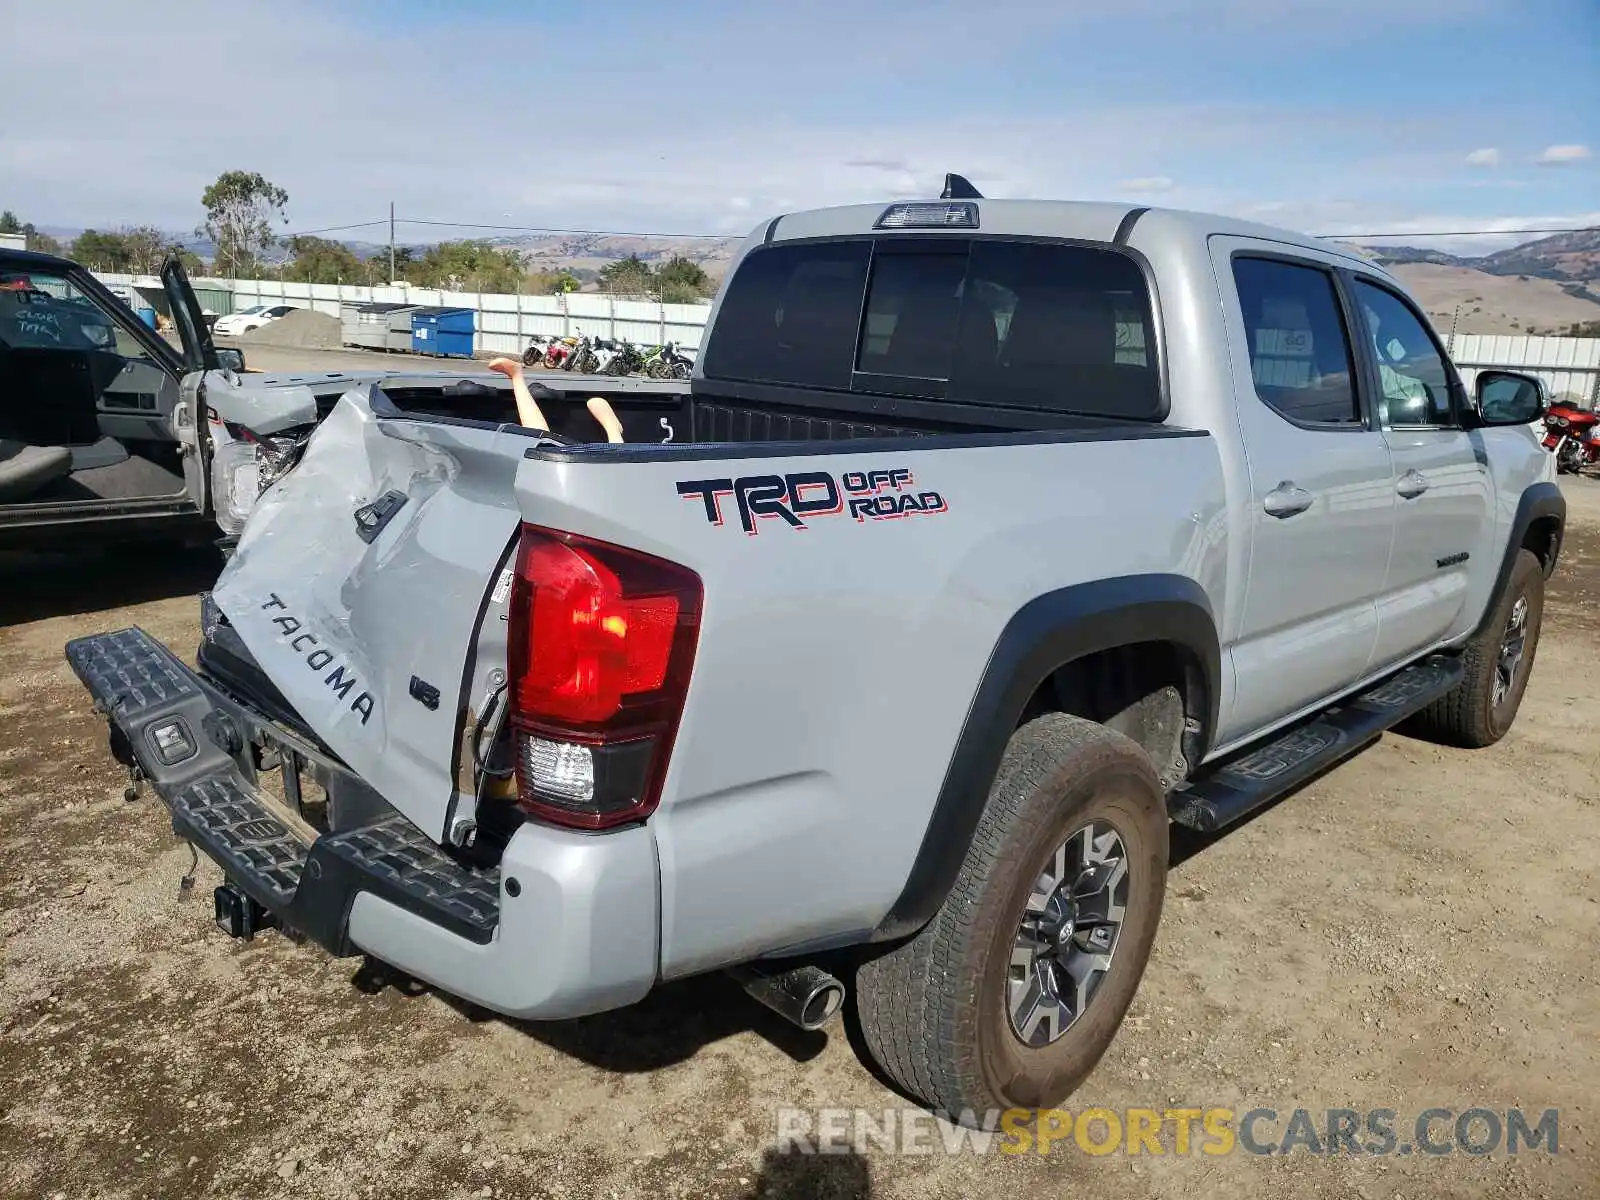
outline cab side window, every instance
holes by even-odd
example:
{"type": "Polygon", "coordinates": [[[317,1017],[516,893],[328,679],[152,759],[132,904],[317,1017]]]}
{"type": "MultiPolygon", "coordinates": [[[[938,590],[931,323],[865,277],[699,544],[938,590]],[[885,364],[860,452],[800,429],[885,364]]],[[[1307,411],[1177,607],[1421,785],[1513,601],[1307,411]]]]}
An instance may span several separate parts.
{"type": "Polygon", "coordinates": [[[1381,423],[1385,426],[1451,426],[1458,423],[1453,410],[1449,371],[1439,347],[1413,309],[1392,292],[1358,278],[1355,287],[1356,300],[1362,312],[1380,378],[1379,405],[1381,423]]]}
{"type": "Polygon", "coordinates": [[[1247,337],[1254,387],[1262,402],[1293,424],[1340,429],[1359,429],[1363,423],[1355,385],[1351,347],[1332,272],[1316,266],[1271,259],[1241,257],[1234,259],[1233,270],[1247,337]]]}

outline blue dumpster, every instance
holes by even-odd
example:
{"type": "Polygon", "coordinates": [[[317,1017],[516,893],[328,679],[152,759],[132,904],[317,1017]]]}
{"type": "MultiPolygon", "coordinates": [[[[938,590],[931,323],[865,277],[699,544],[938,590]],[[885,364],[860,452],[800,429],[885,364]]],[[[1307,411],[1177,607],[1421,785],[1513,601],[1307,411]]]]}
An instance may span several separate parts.
{"type": "Polygon", "coordinates": [[[156,312],[153,308],[143,307],[138,310],[137,314],[140,319],[152,329],[157,328],[156,312]]]}
{"type": "Polygon", "coordinates": [[[472,357],[474,345],[475,310],[462,308],[425,307],[414,311],[412,315],[412,348],[414,352],[451,357],[472,357]]]}

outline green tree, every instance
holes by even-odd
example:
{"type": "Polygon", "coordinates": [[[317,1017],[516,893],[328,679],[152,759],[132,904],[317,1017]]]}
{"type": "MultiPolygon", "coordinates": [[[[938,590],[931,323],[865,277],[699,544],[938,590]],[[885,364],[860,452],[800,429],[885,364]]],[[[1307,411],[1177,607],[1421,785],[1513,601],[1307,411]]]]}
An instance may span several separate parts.
{"type": "Polygon", "coordinates": [[[119,230],[115,236],[121,239],[130,266],[126,269],[134,273],[153,275],[158,273],[171,248],[171,241],[165,234],[151,226],[140,226],[129,229],[119,230]]]}
{"type": "Polygon", "coordinates": [[[0,234],[23,234],[26,249],[44,253],[61,254],[63,250],[61,243],[56,239],[39,231],[32,222],[22,222],[12,210],[0,211],[0,234]]]}
{"type": "MultiPolygon", "coordinates": [[[[370,286],[383,286],[391,281],[389,251],[385,248],[359,261],[359,270],[356,279],[370,286]]],[[[408,278],[408,269],[412,266],[415,256],[412,248],[398,245],[395,249],[393,280],[402,281],[408,278]]]]}
{"type": "Polygon", "coordinates": [[[167,254],[178,259],[186,274],[192,278],[202,275],[206,270],[206,264],[196,253],[181,245],[174,243],[167,247],[167,254]]]}
{"type": "Polygon", "coordinates": [[[576,277],[566,270],[555,272],[537,272],[527,275],[523,288],[524,292],[535,295],[549,295],[576,292],[580,285],[576,277]]]}
{"type": "Polygon", "coordinates": [[[661,298],[666,299],[669,288],[693,301],[709,295],[716,287],[700,263],[683,258],[682,254],[675,254],[656,268],[656,280],[661,288],[661,298]]]}
{"type": "Polygon", "coordinates": [[[363,280],[367,277],[366,265],[347,247],[341,243],[311,236],[298,236],[290,239],[289,246],[292,259],[285,271],[285,278],[304,282],[330,284],[363,280]]]}
{"type": "Polygon", "coordinates": [[[284,210],[289,198],[287,192],[258,173],[227,171],[203,192],[202,203],[206,210],[206,220],[199,231],[211,238],[216,247],[215,261],[218,271],[225,276],[239,277],[254,266],[257,259],[275,240],[274,225],[288,221],[284,210]]]}
{"type": "Polygon", "coordinates": [[[50,254],[61,255],[64,251],[63,246],[56,238],[30,228],[26,234],[26,248],[33,251],[50,254]]]}
{"type": "Polygon", "coordinates": [[[124,236],[116,232],[102,232],[87,228],[72,244],[71,257],[81,264],[94,270],[123,273],[132,271],[132,254],[124,236]]]}
{"type": "Polygon", "coordinates": [[[626,258],[609,263],[600,270],[600,289],[608,293],[634,295],[649,294],[654,291],[655,276],[649,265],[639,258],[637,254],[631,254],[626,258]]]}
{"type": "Polygon", "coordinates": [[[403,278],[424,287],[461,291],[512,292],[522,283],[525,271],[519,251],[502,249],[487,241],[467,240],[442,243],[429,247],[421,257],[407,264],[403,278]]]}

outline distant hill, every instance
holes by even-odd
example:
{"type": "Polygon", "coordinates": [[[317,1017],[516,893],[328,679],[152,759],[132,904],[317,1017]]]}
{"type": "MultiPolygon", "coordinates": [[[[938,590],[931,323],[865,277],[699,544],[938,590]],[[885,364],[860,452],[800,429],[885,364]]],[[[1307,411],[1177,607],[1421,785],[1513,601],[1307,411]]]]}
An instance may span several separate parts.
{"type": "Polygon", "coordinates": [[[1573,324],[1600,321],[1600,230],[1556,234],[1479,257],[1456,256],[1435,250],[1405,246],[1374,246],[1356,247],[1394,271],[1413,291],[1442,330],[1475,333],[1561,333],[1573,324]]]}
{"type": "Polygon", "coordinates": [[[720,276],[725,270],[740,240],[737,236],[723,239],[551,234],[547,235],[527,235],[495,240],[496,245],[520,251],[532,270],[553,271],[559,270],[596,271],[608,264],[635,255],[654,266],[679,255],[699,264],[711,275],[720,276]]]}
{"type": "Polygon", "coordinates": [[[1416,297],[1439,332],[1506,334],[1563,333],[1573,324],[1600,321],[1600,303],[1577,296],[1550,279],[1496,275],[1470,268],[1429,262],[1413,262],[1388,266],[1416,297]]]}
{"type": "Polygon", "coordinates": [[[1467,268],[1498,276],[1526,276],[1564,282],[1600,281],[1600,229],[1557,234],[1477,257],[1456,256],[1435,250],[1404,246],[1368,246],[1362,248],[1381,262],[1392,264],[1426,263],[1467,268]]]}

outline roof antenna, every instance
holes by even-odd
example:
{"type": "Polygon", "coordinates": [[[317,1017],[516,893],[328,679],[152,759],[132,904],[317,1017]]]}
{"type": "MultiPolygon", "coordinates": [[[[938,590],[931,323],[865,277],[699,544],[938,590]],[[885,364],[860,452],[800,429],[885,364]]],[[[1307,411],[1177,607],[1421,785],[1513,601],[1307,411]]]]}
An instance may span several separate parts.
{"type": "Polygon", "coordinates": [[[983,199],[982,195],[971,182],[959,174],[947,173],[945,177],[945,184],[939,199],[983,199]]]}

